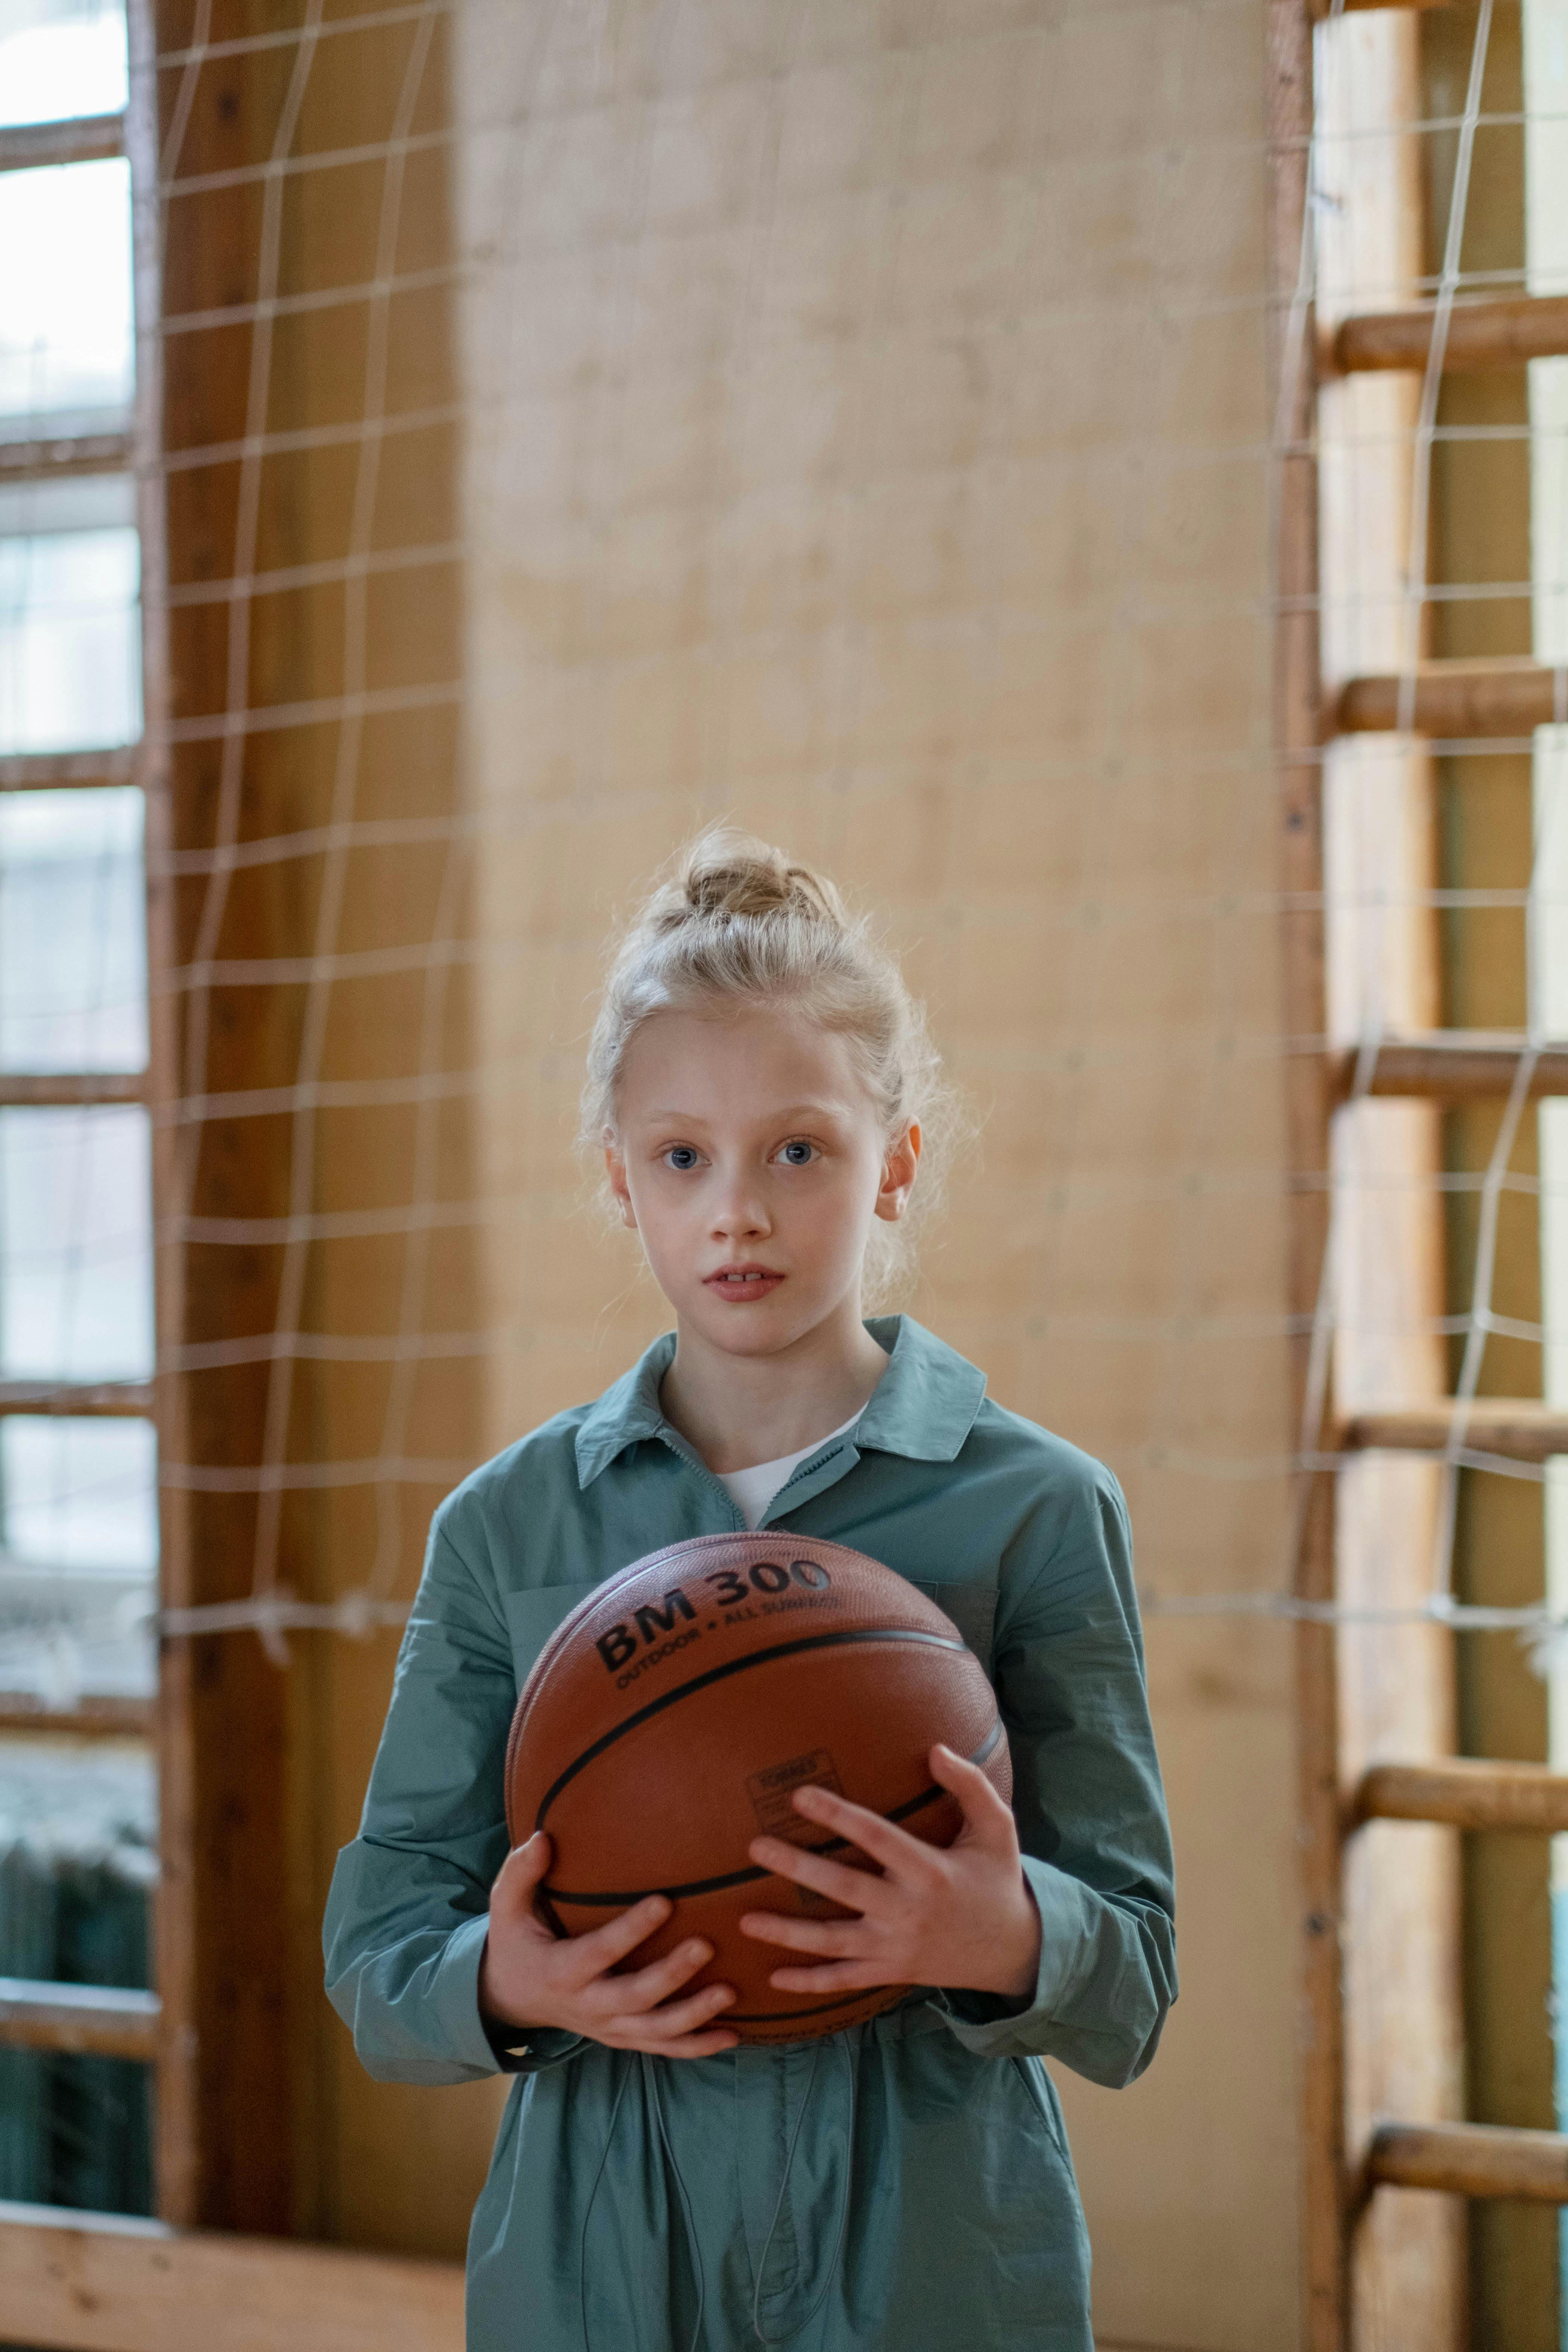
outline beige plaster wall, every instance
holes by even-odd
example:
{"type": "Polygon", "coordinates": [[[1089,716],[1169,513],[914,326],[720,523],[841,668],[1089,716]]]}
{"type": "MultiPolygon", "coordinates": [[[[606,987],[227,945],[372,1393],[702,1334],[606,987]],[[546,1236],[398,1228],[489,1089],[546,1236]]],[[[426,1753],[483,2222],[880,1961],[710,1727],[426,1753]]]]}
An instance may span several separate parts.
{"type": "MultiPolygon", "coordinates": [[[[487,1446],[601,1389],[665,1319],[627,1245],[586,1215],[570,1144],[582,1048],[605,930],[650,870],[700,821],[730,817],[780,839],[883,911],[984,1127],[926,1255],[914,1309],[988,1370],[995,1395],[1106,1457],[1129,1489],[1145,1591],[1163,1597],[1284,1582],[1288,1426],[1273,784],[1269,766],[1261,5],[1251,0],[643,0],[618,7],[469,0],[454,20],[461,377],[467,407],[468,787],[476,824],[477,1192],[482,1203],[487,1446]]],[[[1107,2341],[1256,2352],[1297,2341],[1291,1738],[1286,1634],[1264,1623],[1152,1618],[1149,1666],[1179,1849],[1184,1992],[1155,2069],[1125,2095],[1062,2082],[1097,2252],[1098,2326],[1107,2341]]]]}

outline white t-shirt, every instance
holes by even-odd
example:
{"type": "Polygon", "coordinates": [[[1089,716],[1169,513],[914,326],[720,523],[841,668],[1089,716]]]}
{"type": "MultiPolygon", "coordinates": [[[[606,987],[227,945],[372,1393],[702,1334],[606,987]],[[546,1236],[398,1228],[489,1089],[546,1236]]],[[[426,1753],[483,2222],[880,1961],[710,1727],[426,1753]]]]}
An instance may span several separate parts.
{"type": "Polygon", "coordinates": [[[860,1417],[859,1411],[838,1428],[795,1452],[777,1459],[731,1472],[715,1474],[741,1510],[748,1529],[756,1529],[773,1499],[799,1465],[836,1438],[852,1430],[860,1417]]]}

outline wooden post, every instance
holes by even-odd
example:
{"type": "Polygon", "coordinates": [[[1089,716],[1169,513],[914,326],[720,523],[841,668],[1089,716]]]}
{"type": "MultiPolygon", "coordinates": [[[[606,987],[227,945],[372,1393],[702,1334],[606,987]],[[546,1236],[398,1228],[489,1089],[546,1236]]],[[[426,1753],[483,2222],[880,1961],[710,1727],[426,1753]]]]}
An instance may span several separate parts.
{"type": "MultiPolygon", "coordinates": [[[[150,974],[159,1334],[164,1359],[190,1341],[269,1328],[276,1305],[276,1252],[216,1249],[202,1254],[197,1285],[179,1217],[275,1214],[285,1203],[284,1122],[255,1120],[190,1135],[171,1116],[183,1092],[289,1082],[267,991],[218,1002],[200,1069],[186,1066],[177,1007],[161,975],[190,961],[201,923],[205,878],[175,883],[170,854],[211,846],[217,822],[222,745],[170,742],[170,722],[224,707],[237,605],[201,605],[171,615],[162,592],[167,581],[226,575],[235,568],[239,459],[160,475],[159,457],[245,436],[256,323],[161,340],[161,310],[217,310],[255,295],[255,189],[238,186],[156,208],[157,163],[182,87],[183,68],[156,76],[153,57],[189,46],[196,13],[187,0],[136,0],[132,152],[138,194],[149,799],[150,974]]],[[[283,1769],[284,1683],[254,1638],[216,1635],[163,1643],[160,1694],[162,1867],[156,1941],[161,2013],[158,2114],[159,2210],[173,2222],[262,2233],[287,2231],[291,2219],[285,1996],[287,1935],[283,1769]]],[[[163,1488],[163,1596],[179,1606],[243,1598],[251,1586],[256,1496],[195,1493],[166,1482],[163,1488]]],[[[158,1438],[163,1465],[239,1465],[259,1460],[266,1367],[248,1365],[193,1378],[165,1370],[158,1380],[158,1438]]],[[[291,62],[288,48],[202,64],[177,163],[183,177],[250,164],[271,131],[273,79],[291,62]]],[[[237,888],[222,936],[230,952],[277,950],[263,892],[237,888]]],[[[265,737],[245,749],[247,830],[268,829],[260,811],[282,762],[265,737]]]]}
{"type": "MultiPolygon", "coordinates": [[[[1293,1041],[1320,1041],[1326,1032],[1318,593],[1318,504],[1315,453],[1315,323],[1300,300],[1312,109],[1312,34],[1305,0],[1271,0],[1267,33],[1274,414],[1281,444],[1275,460],[1276,596],[1274,696],[1284,916],[1285,1032],[1293,1041]]],[[[1302,1911],[1301,2151],[1304,2285],[1308,2352],[1345,2352],[1347,2318],[1337,1661],[1333,1628],[1304,1622],[1296,1632],[1296,1693],[1302,1911]]],[[[1328,1167],[1331,1104],[1322,1054],[1304,1050],[1287,1060],[1289,1165],[1300,1180],[1321,1179],[1328,1167]]],[[[1321,1181],[1300,1181],[1292,1204],[1289,1307],[1299,1324],[1310,1321],[1320,1301],[1328,1228],[1328,1192],[1321,1181]]],[[[1333,1483],[1321,1473],[1300,1475],[1297,1594],[1315,1601],[1332,1599],[1334,1585],[1333,1483]]],[[[1303,1332],[1295,1343],[1294,1426],[1313,1452],[1321,1441],[1310,1402],[1310,1340],[1303,1332]]]]}

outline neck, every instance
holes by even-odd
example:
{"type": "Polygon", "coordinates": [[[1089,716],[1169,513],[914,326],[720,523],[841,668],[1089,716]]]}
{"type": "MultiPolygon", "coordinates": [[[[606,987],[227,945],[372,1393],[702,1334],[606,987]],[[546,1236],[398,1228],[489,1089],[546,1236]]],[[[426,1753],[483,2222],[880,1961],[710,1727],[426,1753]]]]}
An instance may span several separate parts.
{"type": "Polygon", "coordinates": [[[857,1296],[822,1324],[775,1353],[755,1359],[731,1354],[679,1325],[676,1354],[661,1382],[660,1403],[664,1414],[717,1474],[746,1468],[808,1447],[860,1412],[887,1370],[889,1355],[864,1328],[857,1296]]]}

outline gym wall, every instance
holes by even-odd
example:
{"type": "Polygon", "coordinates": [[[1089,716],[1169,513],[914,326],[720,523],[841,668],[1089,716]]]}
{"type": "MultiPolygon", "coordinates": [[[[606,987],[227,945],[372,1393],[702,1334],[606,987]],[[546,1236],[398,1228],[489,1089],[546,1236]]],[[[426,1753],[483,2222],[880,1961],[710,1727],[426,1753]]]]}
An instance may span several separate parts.
{"type": "MultiPolygon", "coordinates": [[[[1126,1486],[1151,1599],[1281,1588],[1289,1571],[1286,1195],[1270,667],[1262,0],[461,0],[449,10],[327,11],[302,76],[293,0],[233,0],[213,30],[248,44],[195,82],[170,217],[175,309],[215,320],[167,342],[197,438],[239,453],[171,523],[176,580],[245,580],[249,646],[240,833],[258,853],[233,880],[209,1001],[219,1067],[284,1089],[276,1116],[208,1137],[205,1213],[279,1220],[275,1238],[191,1258],[188,1337],[284,1331],[268,1364],[232,1367],[196,1409],[193,1453],[264,1442],[290,1473],[276,1523],[208,1546],[240,1591],[261,1555],[305,1599],[411,1594],[428,1510],[466,1465],[609,1381],[665,1320],[629,1240],[602,1223],[572,1145],[581,1058],[604,940],[651,873],[698,824],[726,818],[782,842],[882,914],[982,1126],[926,1244],[911,1310],[986,1369],[994,1396],[1108,1460],[1126,1486]],[[260,390],[249,333],[217,312],[277,296],[260,390]]],[[[1060,2077],[1094,2238],[1099,2327],[1108,2344],[1269,2352],[1298,2338],[1293,1790],[1289,1631],[1262,1620],[1165,1616],[1148,1621],[1151,1681],[1176,1829],[1184,1990],[1153,2071],[1117,2096],[1060,2077]]],[[[391,1629],[365,1640],[296,1634],[277,1705],[286,1882],[279,2210],[305,2235],[457,2256],[498,2100],[370,2084],[321,1996],[317,1927],[334,1851],[353,1831],[396,1652],[391,1629]]],[[[200,851],[224,822],[220,751],[183,771],[176,845],[200,851]]],[[[232,642],[184,621],[175,674],[233,677],[232,642]]],[[[190,42],[193,6],[169,0],[159,46],[190,42]]],[[[202,919],[195,880],[180,914],[187,961],[202,919]]]]}

